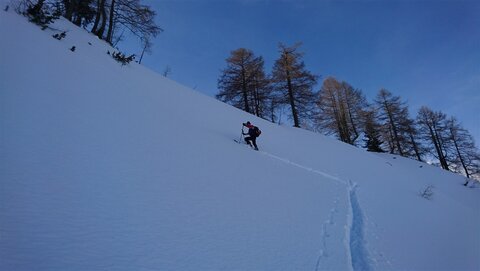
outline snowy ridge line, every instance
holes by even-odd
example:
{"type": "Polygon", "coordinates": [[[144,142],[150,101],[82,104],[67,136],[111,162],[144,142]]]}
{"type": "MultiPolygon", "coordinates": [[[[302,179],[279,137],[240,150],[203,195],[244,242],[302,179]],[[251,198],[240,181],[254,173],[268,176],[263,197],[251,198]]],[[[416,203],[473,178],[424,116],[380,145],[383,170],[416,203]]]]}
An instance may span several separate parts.
{"type": "Polygon", "coordinates": [[[291,161],[285,158],[280,157],[263,151],[259,151],[263,154],[269,157],[283,162],[296,167],[315,173],[327,178],[335,181],[342,184],[347,185],[347,182],[337,177],[319,170],[314,169],[309,167],[307,167],[291,161]]]}
{"type": "Polygon", "coordinates": [[[370,253],[368,251],[365,245],[364,234],[364,216],[356,195],[357,184],[350,181],[347,187],[347,194],[349,203],[349,213],[346,228],[346,235],[345,244],[348,256],[350,261],[352,270],[361,270],[363,271],[374,270],[371,263],[370,253]]]}

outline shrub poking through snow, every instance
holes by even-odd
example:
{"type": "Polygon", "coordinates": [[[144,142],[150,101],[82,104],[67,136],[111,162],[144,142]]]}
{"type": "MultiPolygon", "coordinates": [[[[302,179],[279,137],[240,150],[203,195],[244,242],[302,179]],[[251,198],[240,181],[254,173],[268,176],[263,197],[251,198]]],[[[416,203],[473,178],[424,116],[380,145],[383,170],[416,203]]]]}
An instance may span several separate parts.
{"type": "Polygon", "coordinates": [[[66,33],[65,31],[63,32],[59,34],[59,33],[52,35],[52,37],[58,40],[60,40],[66,37],[66,33]]]}
{"type": "Polygon", "coordinates": [[[428,186],[424,188],[424,189],[419,192],[419,195],[424,198],[428,200],[430,200],[433,196],[433,190],[434,186],[432,185],[428,185],[428,186]]]}
{"type": "Polygon", "coordinates": [[[127,57],[123,54],[120,52],[113,52],[112,55],[113,58],[117,61],[121,63],[122,65],[123,66],[128,64],[135,59],[135,54],[133,54],[127,57]]]}

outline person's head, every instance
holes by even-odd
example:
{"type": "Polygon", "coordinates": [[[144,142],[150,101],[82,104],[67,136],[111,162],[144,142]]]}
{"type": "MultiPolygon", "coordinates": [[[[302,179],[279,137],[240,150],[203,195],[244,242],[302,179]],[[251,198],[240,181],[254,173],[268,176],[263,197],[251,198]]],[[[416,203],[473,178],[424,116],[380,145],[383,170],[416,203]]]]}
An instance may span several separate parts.
{"type": "Polygon", "coordinates": [[[243,123],[243,126],[247,126],[245,127],[250,128],[254,126],[248,121],[245,123],[243,123]]]}

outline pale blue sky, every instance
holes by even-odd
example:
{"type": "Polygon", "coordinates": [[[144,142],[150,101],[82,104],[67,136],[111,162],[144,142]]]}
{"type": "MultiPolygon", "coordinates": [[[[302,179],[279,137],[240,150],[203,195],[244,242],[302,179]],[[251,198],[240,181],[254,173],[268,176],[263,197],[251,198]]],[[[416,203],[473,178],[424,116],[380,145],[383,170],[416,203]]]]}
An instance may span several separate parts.
{"type": "MultiPolygon", "coordinates": [[[[159,72],[163,71],[168,64],[172,70],[170,78],[211,96],[217,93],[217,80],[231,50],[243,47],[253,50],[255,54],[263,56],[266,63],[266,71],[269,72],[278,55],[277,44],[281,42],[290,45],[298,41],[304,42],[301,50],[305,53],[304,60],[308,70],[322,76],[316,90],[320,88],[322,80],[328,76],[333,76],[363,90],[369,100],[373,99],[382,86],[409,102],[411,114],[415,114],[420,106],[424,105],[457,117],[475,137],[478,146],[480,142],[480,1],[325,1],[205,0],[191,0],[147,1],[141,1],[157,10],[157,23],[165,30],[154,42],[153,54],[145,56],[143,64],[159,72]]],[[[120,46],[131,52],[139,52],[139,47],[129,41],[120,46]]]]}

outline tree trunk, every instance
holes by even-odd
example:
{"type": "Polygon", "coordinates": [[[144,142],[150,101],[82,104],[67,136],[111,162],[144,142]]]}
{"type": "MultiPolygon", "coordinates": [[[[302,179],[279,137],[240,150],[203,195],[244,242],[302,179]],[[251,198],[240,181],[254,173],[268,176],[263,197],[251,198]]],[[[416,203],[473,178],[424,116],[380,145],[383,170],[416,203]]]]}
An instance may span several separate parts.
{"type": "Polygon", "coordinates": [[[393,117],[386,101],[387,100],[384,100],[384,104],[386,112],[388,116],[393,133],[394,139],[398,149],[400,155],[402,156],[404,155],[402,150],[398,134],[397,129],[394,123],[393,117]]]}
{"type": "Polygon", "coordinates": [[[290,70],[290,66],[288,62],[288,58],[287,56],[289,52],[285,50],[283,58],[284,58],[284,66],[286,74],[288,93],[289,101],[291,108],[292,114],[294,121],[294,127],[300,127],[299,122],[298,116],[295,105],[294,97],[294,93],[293,86],[291,80],[290,70]]]}
{"type": "Polygon", "coordinates": [[[413,134],[410,132],[409,131],[410,140],[411,138],[411,143],[412,143],[415,154],[417,156],[417,160],[422,162],[421,156],[419,151],[418,146],[415,141],[413,134]]]}
{"type": "Polygon", "coordinates": [[[447,165],[442,151],[440,147],[440,145],[437,139],[434,131],[432,127],[430,126],[428,126],[432,142],[434,145],[436,151],[439,158],[440,163],[442,168],[446,170],[449,170],[447,165]]]}
{"type": "Polygon", "coordinates": [[[72,0],[65,0],[63,1],[65,8],[65,16],[64,16],[67,20],[72,21],[73,17],[74,4],[72,0]]]}
{"type": "Polygon", "coordinates": [[[104,7],[105,1],[106,0],[97,0],[97,8],[96,15],[95,19],[94,24],[91,30],[92,33],[97,34],[98,29],[97,29],[100,22],[102,12],[101,14],[102,7],[104,7]]]}
{"type": "Polygon", "coordinates": [[[287,80],[288,92],[292,114],[294,121],[294,127],[300,127],[299,122],[299,121],[295,105],[293,90],[293,86],[292,86],[290,74],[288,68],[286,71],[287,76],[287,80]]]}
{"type": "Polygon", "coordinates": [[[351,140],[352,144],[351,142],[352,146],[357,139],[358,139],[359,135],[359,134],[356,127],[355,122],[353,118],[353,115],[351,111],[351,106],[347,97],[347,104],[349,119],[352,126],[352,131],[353,129],[354,136],[351,140]]]}
{"type": "Polygon", "coordinates": [[[438,146],[438,150],[440,155],[440,161],[442,165],[442,168],[446,169],[444,170],[449,170],[449,167],[446,158],[446,153],[445,155],[442,148],[443,146],[442,138],[438,133],[436,125],[434,123],[433,132],[434,136],[438,146]]]}
{"type": "Polygon", "coordinates": [[[340,140],[343,141],[344,136],[343,131],[341,126],[341,122],[340,117],[339,110],[337,107],[337,100],[332,90],[328,89],[330,90],[326,90],[328,94],[331,101],[331,104],[333,112],[333,116],[335,120],[336,127],[340,140]]]}
{"type": "Polygon", "coordinates": [[[147,47],[147,43],[145,43],[145,45],[142,51],[138,64],[141,64],[142,58],[143,60],[144,52],[145,52],[147,47]]]}
{"type": "Polygon", "coordinates": [[[112,44],[113,31],[114,27],[114,16],[115,0],[110,0],[112,1],[111,4],[110,8],[109,23],[108,30],[106,40],[108,43],[112,44]]]}
{"type": "Polygon", "coordinates": [[[470,175],[466,166],[464,162],[463,158],[461,154],[458,146],[456,137],[455,137],[453,132],[451,128],[450,131],[455,148],[457,152],[457,154],[461,163],[463,168],[464,168],[467,178],[470,178],[470,175]]]}
{"type": "Polygon", "coordinates": [[[106,13],[104,5],[105,4],[105,0],[103,1],[103,5],[101,7],[101,23],[100,27],[97,32],[96,35],[101,39],[103,39],[103,34],[105,30],[106,24],[106,13]]]}
{"type": "Polygon", "coordinates": [[[352,144],[350,138],[351,140],[351,137],[347,119],[345,106],[339,92],[339,98],[338,105],[339,103],[340,122],[340,126],[342,130],[343,137],[341,141],[342,141],[348,144],[352,144]]]}
{"type": "Polygon", "coordinates": [[[254,82],[253,90],[254,98],[254,109],[256,116],[260,117],[260,110],[259,106],[260,102],[259,103],[258,87],[258,83],[256,77],[253,78],[254,82]]]}
{"type": "Polygon", "coordinates": [[[242,71],[242,93],[244,101],[245,111],[249,113],[251,113],[250,111],[250,107],[248,101],[248,94],[247,89],[246,74],[245,68],[243,62],[241,67],[242,71]]]}
{"type": "Polygon", "coordinates": [[[271,122],[274,123],[275,123],[275,111],[276,105],[274,99],[272,98],[270,106],[271,110],[271,122]]]}
{"type": "Polygon", "coordinates": [[[388,124],[388,134],[389,138],[388,142],[390,151],[390,154],[394,154],[395,150],[395,142],[392,129],[390,124],[389,126],[388,124]]]}
{"type": "Polygon", "coordinates": [[[75,20],[73,22],[75,25],[80,26],[81,26],[82,18],[80,16],[76,16],[75,20]]]}

